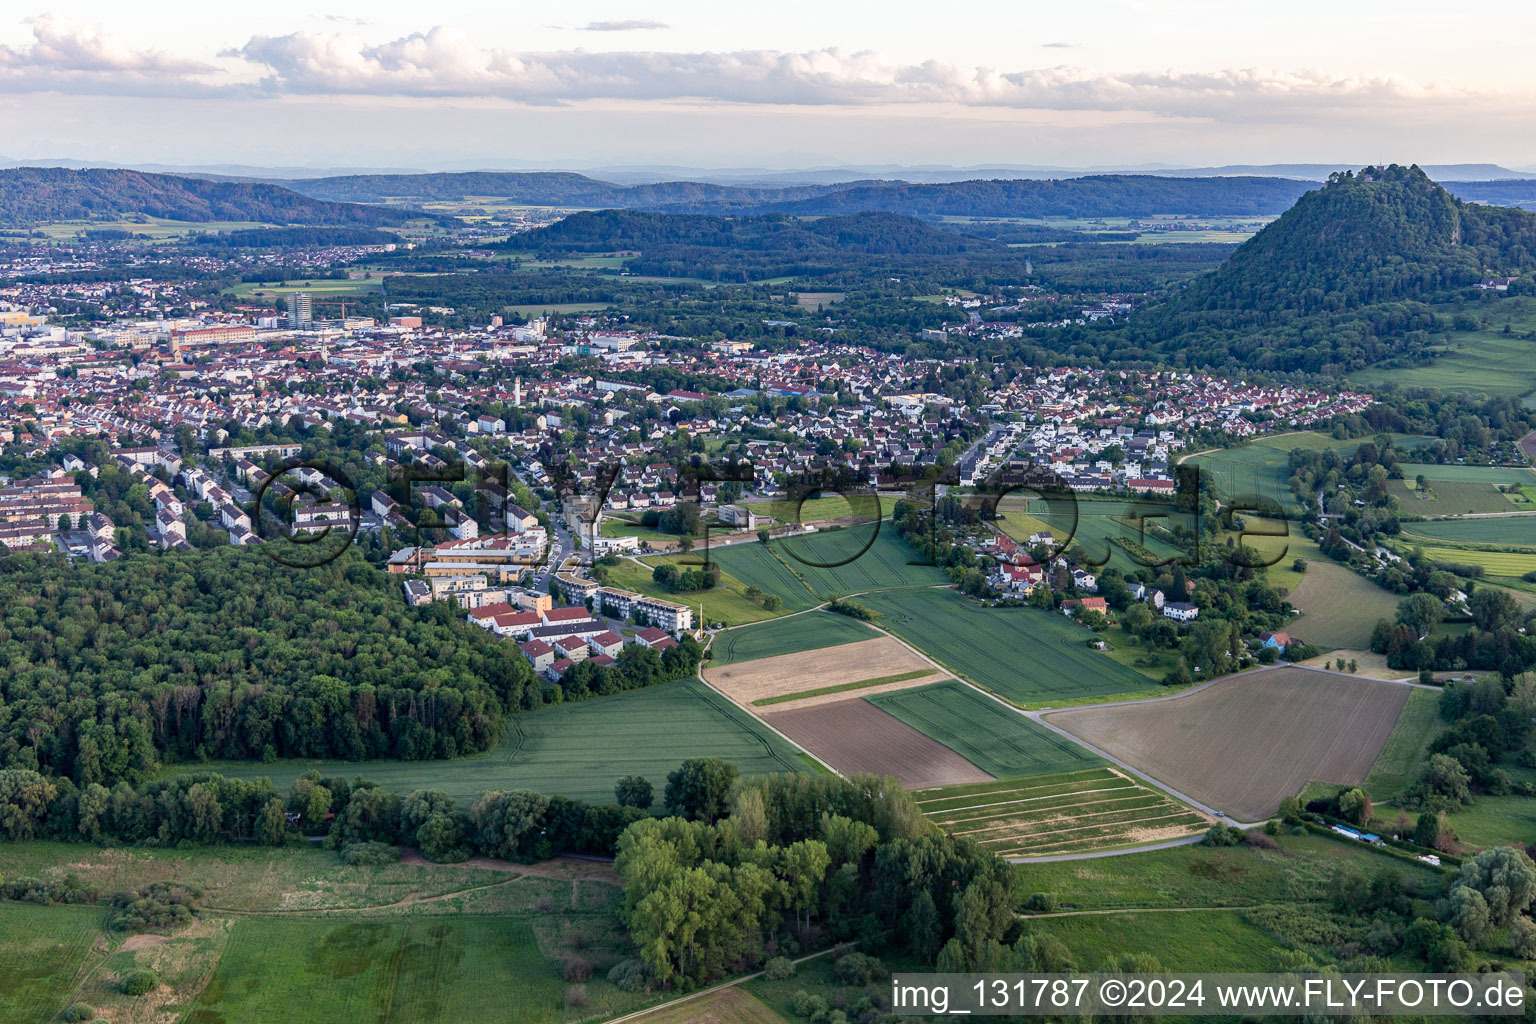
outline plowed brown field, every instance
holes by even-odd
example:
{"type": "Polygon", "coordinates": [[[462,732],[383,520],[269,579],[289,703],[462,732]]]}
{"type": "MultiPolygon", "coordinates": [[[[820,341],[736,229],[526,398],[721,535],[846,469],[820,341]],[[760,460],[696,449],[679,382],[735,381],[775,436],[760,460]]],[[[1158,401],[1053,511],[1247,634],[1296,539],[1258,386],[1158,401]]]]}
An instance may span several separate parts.
{"type": "Polygon", "coordinates": [[[898,777],[909,790],[962,783],[990,781],[993,777],[947,747],[926,736],[864,700],[855,698],[807,707],[763,714],[762,719],[842,773],[867,772],[898,777]]]}
{"type": "Polygon", "coordinates": [[[1246,821],[1273,815],[1283,797],[1295,794],[1311,779],[1350,784],[1363,781],[1396,723],[1410,691],[1400,684],[1288,667],[1228,677],[1184,696],[1108,707],[1073,709],[1046,715],[1047,721],[1197,800],[1246,821]]]}

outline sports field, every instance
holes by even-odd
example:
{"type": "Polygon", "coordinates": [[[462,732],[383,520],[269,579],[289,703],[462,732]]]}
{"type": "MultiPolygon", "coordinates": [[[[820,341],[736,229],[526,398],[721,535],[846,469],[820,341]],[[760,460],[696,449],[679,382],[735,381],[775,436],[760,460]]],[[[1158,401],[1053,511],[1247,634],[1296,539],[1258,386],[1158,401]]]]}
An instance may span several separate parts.
{"type": "Polygon", "coordinates": [[[933,589],[874,594],[859,598],[861,603],[883,615],[877,625],[891,630],[957,674],[1018,704],[1118,694],[1144,689],[1153,682],[1148,677],[1087,647],[1094,634],[1063,616],[1031,608],[984,608],[954,591],[933,589]]]}
{"type": "Polygon", "coordinates": [[[891,687],[914,686],[919,675],[935,676],[938,671],[903,644],[888,636],[878,636],[852,644],[830,649],[820,649],[781,655],[724,666],[709,666],[704,671],[706,680],[739,704],[745,705],[801,695],[804,699],[795,701],[796,706],[805,706],[806,701],[823,701],[836,698],[829,695],[811,696],[815,692],[861,684],[891,687]]]}
{"type": "Polygon", "coordinates": [[[864,698],[871,703],[955,751],[995,777],[1008,778],[1065,771],[1103,763],[1096,755],[965,685],[952,680],[864,698]]]}
{"type": "MultiPolygon", "coordinates": [[[[892,588],[946,585],[951,581],[939,567],[909,564],[921,561],[921,556],[897,536],[893,527],[887,521],[872,538],[873,525],[856,526],[848,529],[789,538],[772,543],[775,551],[796,575],[803,579],[814,593],[823,597],[892,588]]],[[[743,576],[745,582],[754,583],[767,591],[773,582],[783,583],[777,578],[761,580],[743,576]]]]}
{"type": "Polygon", "coordinates": [[[1048,715],[1046,720],[1207,805],[1246,821],[1271,816],[1283,798],[1298,792],[1311,779],[1354,785],[1363,781],[1388,740],[1411,689],[1401,684],[1286,667],[1230,676],[1175,697],[1104,707],[1066,710],[1048,715]]]}
{"type": "Polygon", "coordinates": [[[968,838],[1001,856],[1037,856],[1129,847],[1181,838],[1205,830],[1211,819],[1108,765],[1075,771],[927,790],[916,794],[920,809],[949,833],[968,838]]]}
{"type": "Polygon", "coordinates": [[[740,662],[857,642],[870,639],[876,634],[857,620],[843,615],[822,611],[815,611],[715,634],[710,649],[710,667],[715,668],[740,662]]]}
{"type": "Polygon", "coordinates": [[[1309,562],[1305,573],[1288,598],[1292,605],[1304,613],[1285,628],[1289,634],[1318,647],[1369,649],[1372,630],[1381,618],[1393,620],[1399,598],[1341,565],[1323,560],[1309,562]]]}
{"type": "Polygon", "coordinates": [[[310,768],[351,778],[359,775],[399,792],[437,788],[463,802],[489,790],[526,788],[549,794],[600,802],[611,802],[616,779],[635,773],[649,778],[658,795],[664,790],[666,775],[687,758],[717,756],[737,764],[743,775],[800,770],[807,764],[799,753],[721,695],[690,678],[624,694],[547,707],[512,718],[500,744],[489,755],[443,761],[379,761],[367,762],[284,760],[272,763],[224,762],[201,766],[180,766],[182,771],[205,766],[235,777],[270,777],[281,791],[310,768]]]}
{"type": "Polygon", "coordinates": [[[949,748],[937,742],[862,699],[854,698],[799,709],[783,710],[764,709],[764,720],[844,774],[863,772],[895,776],[909,789],[991,780],[991,776],[949,748]]]}

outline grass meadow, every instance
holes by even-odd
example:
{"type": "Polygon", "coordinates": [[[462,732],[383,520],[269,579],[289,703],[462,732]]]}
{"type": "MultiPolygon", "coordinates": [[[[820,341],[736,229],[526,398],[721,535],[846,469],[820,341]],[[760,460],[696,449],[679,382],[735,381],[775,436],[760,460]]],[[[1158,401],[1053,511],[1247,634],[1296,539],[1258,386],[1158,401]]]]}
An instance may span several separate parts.
{"type": "MultiPolygon", "coordinates": [[[[658,795],[664,790],[666,775],[687,758],[717,756],[737,764],[743,775],[800,770],[809,764],[795,749],[698,680],[687,679],[637,691],[570,704],[554,705],[511,718],[501,743],[487,755],[443,761],[388,761],[358,762],[285,759],[270,763],[214,762],[206,766],[235,777],[268,777],[283,791],[311,767],[326,775],[362,776],[403,794],[417,789],[439,789],[464,802],[490,790],[525,789],[597,802],[611,802],[616,779],[635,773],[649,778],[658,795]]],[[[199,766],[174,766],[171,771],[190,771],[199,766]]]]}
{"type": "Polygon", "coordinates": [[[873,639],[878,635],[854,618],[823,611],[817,611],[716,634],[710,648],[712,666],[720,666],[873,639]]]}

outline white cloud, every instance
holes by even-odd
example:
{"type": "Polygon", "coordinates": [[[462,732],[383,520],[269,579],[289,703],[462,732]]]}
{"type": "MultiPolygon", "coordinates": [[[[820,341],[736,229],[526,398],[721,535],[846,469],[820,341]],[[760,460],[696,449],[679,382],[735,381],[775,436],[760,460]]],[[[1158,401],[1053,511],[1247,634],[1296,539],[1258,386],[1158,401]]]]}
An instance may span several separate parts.
{"type": "Polygon", "coordinates": [[[620,32],[642,30],[657,30],[670,28],[668,24],[660,21],[639,19],[612,21],[593,21],[580,28],[579,31],[600,32],[620,32]]]}
{"type": "Polygon", "coordinates": [[[135,49],[95,28],[78,25],[48,14],[28,20],[34,36],[32,44],[24,47],[0,45],[0,91],[18,92],[121,93],[169,94],[189,84],[196,77],[216,71],[212,65],[150,49],[135,49]]]}
{"type": "Polygon", "coordinates": [[[1320,72],[1249,69],[1190,72],[1170,70],[1107,74],[1063,66],[1017,71],[933,61],[898,63],[874,51],[817,50],[798,52],[751,50],[723,52],[594,51],[524,52],[486,48],[454,30],[441,27],[373,46],[342,36],[305,33],[253,38],[237,54],[264,70],[263,87],[279,93],[496,98],[538,104],[598,99],[661,100],[699,99],[738,103],[796,105],[852,105],[941,103],[1021,109],[1135,111],[1163,116],[1284,118],[1343,110],[1474,101],[1483,95],[1451,89],[1418,87],[1392,78],[1337,77],[1320,72]]]}
{"type": "MultiPolygon", "coordinates": [[[[746,50],[681,53],[643,50],[527,52],[487,47],[470,35],[443,26],[378,44],[365,41],[349,30],[252,37],[244,46],[220,54],[221,66],[152,49],[134,49],[96,30],[42,16],[31,23],[35,40],[28,46],[0,46],[0,91],[159,96],[312,96],[499,100],[539,107],[591,100],[657,102],[699,100],[721,103],[797,107],[954,105],[977,108],[1071,112],[1112,112],[1154,117],[1279,122],[1425,116],[1460,109],[1527,117],[1536,106],[1532,96],[1419,85],[1388,77],[1340,77],[1309,70],[1232,69],[1203,72],[1172,70],[1107,73],[1063,66],[1011,71],[932,60],[909,64],[874,52],[832,48],[806,51],[746,50]]],[[[592,31],[642,27],[653,22],[591,23],[592,31]]]]}

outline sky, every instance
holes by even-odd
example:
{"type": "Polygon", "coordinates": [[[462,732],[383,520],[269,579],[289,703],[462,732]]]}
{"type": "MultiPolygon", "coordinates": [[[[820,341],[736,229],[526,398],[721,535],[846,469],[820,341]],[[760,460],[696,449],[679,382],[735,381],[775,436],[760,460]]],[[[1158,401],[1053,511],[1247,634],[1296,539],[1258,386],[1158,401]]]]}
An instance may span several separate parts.
{"type": "Polygon", "coordinates": [[[1536,66],[1522,52],[1536,32],[1536,4],[1497,0],[1455,11],[1440,0],[1259,3],[1247,0],[1081,0],[1068,4],[1018,0],[885,1],[791,0],[749,6],[684,0],[492,5],[445,0],[427,4],[382,0],[321,6],[288,0],[238,6],[178,0],[60,0],[44,11],[19,0],[0,16],[0,156],[28,161],[56,157],[129,163],[401,168],[654,166],[798,168],[855,165],[1203,166],[1236,163],[1486,162],[1536,169],[1536,66]]]}

